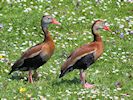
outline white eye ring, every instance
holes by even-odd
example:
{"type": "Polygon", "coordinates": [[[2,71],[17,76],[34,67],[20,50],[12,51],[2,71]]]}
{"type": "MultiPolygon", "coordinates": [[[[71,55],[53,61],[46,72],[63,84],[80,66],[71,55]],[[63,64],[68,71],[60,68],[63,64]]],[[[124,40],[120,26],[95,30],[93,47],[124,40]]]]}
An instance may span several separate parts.
{"type": "Polygon", "coordinates": [[[107,26],[109,26],[109,24],[107,22],[103,23],[107,26]]]}

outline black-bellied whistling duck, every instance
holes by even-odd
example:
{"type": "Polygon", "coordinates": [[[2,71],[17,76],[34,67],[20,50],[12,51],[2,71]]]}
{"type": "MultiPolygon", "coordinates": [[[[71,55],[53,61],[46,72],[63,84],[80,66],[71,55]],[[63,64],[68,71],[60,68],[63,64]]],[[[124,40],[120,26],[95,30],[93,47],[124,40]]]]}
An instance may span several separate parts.
{"type": "Polygon", "coordinates": [[[35,73],[37,68],[38,68],[48,61],[52,55],[54,51],[55,47],[55,45],[53,39],[52,39],[48,30],[48,25],[51,24],[61,24],[58,21],[50,16],[46,15],[48,16],[43,16],[41,22],[41,26],[44,33],[44,40],[43,42],[36,45],[30,48],[26,51],[24,52],[20,58],[20,59],[17,60],[12,67],[12,69],[9,74],[10,74],[14,71],[20,70],[21,71],[29,71],[29,75],[28,79],[31,84],[33,82],[32,77],[32,70],[35,70],[35,73]]]}
{"type": "Polygon", "coordinates": [[[85,74],[84,70],[85,70],[92,64],[102,55],[103,51],[103,44],[102,39],[99,33],[99,30],[102,29],[109,31],[111,31],[109,27],[105,25],[105,22],[101,20],[97,20],[97,22],[96,20],[92,26],[92,33],[94,37],[94,38],[93,42],[92,42],[88,44],[86,44],[77,49],[73,52],[70,55],[62,66],[61,69],[61,73],[59,77],[60,78],[62,77],[67,73],[74,70],[75,69],[79,69],[80,71],[80,78],[82,85],[83,83],[84,88],[90,88],[94,87],[93,85],[86,82],[85,79],[85,74]]]}

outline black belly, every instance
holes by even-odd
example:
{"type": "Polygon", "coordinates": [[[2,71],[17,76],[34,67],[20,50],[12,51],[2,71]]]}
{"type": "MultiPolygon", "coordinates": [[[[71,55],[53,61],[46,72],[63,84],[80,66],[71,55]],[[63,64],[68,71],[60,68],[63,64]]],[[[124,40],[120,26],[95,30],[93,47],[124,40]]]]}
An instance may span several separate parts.
{"type": "Polygon", "coordinates": [[[93,64],[95,60],[94,57],[93,53],[92,53],[90,54],[89,54],[85,56],[78,60],[77,61],[73,66],[74,69],[84,69],[84,70],[88,68],[91,64],[93,64]]]}
{"type": "Polygon", "coordinates": [[[43,61],[40,55],[38,55],[32,58],[25,59],[23,64],[20,66],[20,70],[23,71],[33,70],[38,68],[44,64],[45,63],[47,62],[45,61],[43,61]]]}

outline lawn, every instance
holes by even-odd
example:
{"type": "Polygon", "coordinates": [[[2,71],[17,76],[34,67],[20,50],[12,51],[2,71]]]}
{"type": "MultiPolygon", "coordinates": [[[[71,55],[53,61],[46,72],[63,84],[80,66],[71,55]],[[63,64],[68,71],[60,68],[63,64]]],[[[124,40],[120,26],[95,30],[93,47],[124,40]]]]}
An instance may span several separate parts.
{"type": "Polygon", "coordinates": [[[121,0],[99,0],[99,2],[92,0],[34,0],[30,1],[26,0],[15,0],[11,2],[10,0],[2,0],[0,3],[0,68],[0,96],[1,100],[23,100],[27,100],[31,98],[34,100],[74,100],[125,100],[133,100],[133,36],[133,3],[121,0]],[[69,73],[61,79],[58,78],[59,76],[61,66],[71,52],[77,48],[84,44],[92,41],[93,37],[91,33],[91,26],[95,19],[103,19],[107,21],[109,25],[113,32],[112,33],[105,31],[99,31],[103,39],[105,49],[103,54],[101,58],[93,64],[90,68],[86,70],[87,76],[87,81],[95,85],[97,87],[90,89],[84,89],[81,85],[79,79],[79,70],[74,70],[73,72],[69,73]],[[49,61],[38,69],[39,75],[39,79],[35,81],[31,84],[27,82],[27,72],[15,72],[9,76],[8,74],[14,61],[20,57],[21,53],[25,51],[28,48],[38,43],[43,41],[43,33],[40,26],[40,21],[43,15],[48,14],[54,16],[61,24],[61,26],[49,25],[49,30],[55,42],[56,48],[54,54],[49,61]]]}

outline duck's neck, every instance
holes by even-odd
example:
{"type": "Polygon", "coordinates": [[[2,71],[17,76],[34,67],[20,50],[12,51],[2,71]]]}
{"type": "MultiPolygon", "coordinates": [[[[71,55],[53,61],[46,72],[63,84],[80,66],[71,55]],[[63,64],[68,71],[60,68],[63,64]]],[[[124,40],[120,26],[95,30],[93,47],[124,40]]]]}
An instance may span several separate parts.
{"type": "Polygon", "coordinates": [[[94,27],[92,27],[92,33],[94,37],[94,40],[92,41],[97,41],[102,42],[102,39],[99,33],[98,29],[97,29],[94,27]]]}
{"type": "Polygon", "coordinates": [[[42,25],[42,29],[44,33],[44,41],[52,41],[52,39],[48,30],[47,25],[42,25]]]}

